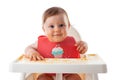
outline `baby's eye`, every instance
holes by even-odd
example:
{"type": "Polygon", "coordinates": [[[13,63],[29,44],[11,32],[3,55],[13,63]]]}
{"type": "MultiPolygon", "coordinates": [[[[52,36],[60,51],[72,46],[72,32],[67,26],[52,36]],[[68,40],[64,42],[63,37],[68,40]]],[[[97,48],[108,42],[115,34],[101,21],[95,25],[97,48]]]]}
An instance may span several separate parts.
{"type": "Polygon", "coordinates": [[[60,24],[59,27],[64,27],[65,25],[64,24],[60,24]]]}
{"type": "Polygon", "coordinates": [[[52,25],[48,27],[53,28],[55,27],[52,25]]]}

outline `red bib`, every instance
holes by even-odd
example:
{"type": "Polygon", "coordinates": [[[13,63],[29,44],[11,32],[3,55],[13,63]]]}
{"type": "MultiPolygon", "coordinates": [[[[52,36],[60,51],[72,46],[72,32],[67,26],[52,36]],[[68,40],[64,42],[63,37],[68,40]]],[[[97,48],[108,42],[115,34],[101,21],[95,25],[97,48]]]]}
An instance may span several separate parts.
{"type": "Polygon", "coordinates": [[[52,54],[52,50],[55,46],[56,48],[56,45],[60,45],[60,46],[63,50],[64,52],[62,56],[62,58],[80,58],[80,54],[79,53],[76,49],[77,47],[75,45],[75,41],[73,37],[66,37],[64,41],[60,42],[50,42],[46,36],[39,36],[38,39],[38,49],[37,47],[39,54],[40,52],[40,56],[41,55],[45,58],[54,58],[54,56],[52,54]]]}

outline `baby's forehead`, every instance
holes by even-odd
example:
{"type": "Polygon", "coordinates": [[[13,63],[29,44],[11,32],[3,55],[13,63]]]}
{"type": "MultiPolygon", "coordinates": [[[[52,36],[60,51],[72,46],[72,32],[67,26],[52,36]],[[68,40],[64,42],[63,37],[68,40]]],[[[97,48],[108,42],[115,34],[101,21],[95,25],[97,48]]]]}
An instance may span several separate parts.
{"type": "Polygon", "coordinates": [[[53,15],[55,16],[50,16],[47,18],[46,18],[45,22],[51,22],[49,21],[60,22],[64,22],[65,20],[69,21],[68,20],[67,16],[63,15],[53,15]]]}
{"type": "Polygon", "coordinates": [[[63,13],[58,13],[60,14],[48,15],[46,18],[46,19],[50,17],[60,16],[63,17],[67,17],[67,15],[63,13]]]}

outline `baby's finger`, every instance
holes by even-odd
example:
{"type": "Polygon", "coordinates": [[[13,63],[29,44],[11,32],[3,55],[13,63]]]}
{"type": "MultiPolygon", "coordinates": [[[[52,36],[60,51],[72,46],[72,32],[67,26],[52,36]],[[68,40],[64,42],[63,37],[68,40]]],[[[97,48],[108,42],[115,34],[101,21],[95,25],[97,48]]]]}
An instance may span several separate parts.
{"type": "Polygon", "coordinates": [[[44,57],[42,56],[40,56],[41,60],[44,60],[44,57]]]}
{"type": "Polygon", "coordinates": [[[81,54],[83,54],[88,50],[85,49],[81,51],[81,54]]]}
{"type": "Polygon", "coordinates": [[[36,58],[38,57],[34,56],[32,57],[33,59],[31,60],[36,61],[37,59],[36,58]]]}
{"type": "Polygon", "coordinates": [[[32,61],[36,61],[36,60],[35,56],[31,56],[30,59],[32,61]]]}
{"type": "Polygon", "coordinates": [[[84,48],[85,47],[80,47],[79,50],[79,52],[83,52],[82,51],[84,48]]]}
{"type": "Polygon", "coordinates": [[[38,55],[36,58],[37,60],[41,60],[41,59],[38,55]]]}
{"type": "Polygon", "coordinates": [[[32,56],[27,57],[32,61],[32,56]]]}
{"type": "Polygon", "coordinates": [[[41,56],[37,56],[37,58],[36,56],[37,60],[41,60],[45,59],[41,56]]]}
{"type": "Polygon", "coordinates": [[[79,50],[81,46],[77,46],[77,50],[79,50]]]}

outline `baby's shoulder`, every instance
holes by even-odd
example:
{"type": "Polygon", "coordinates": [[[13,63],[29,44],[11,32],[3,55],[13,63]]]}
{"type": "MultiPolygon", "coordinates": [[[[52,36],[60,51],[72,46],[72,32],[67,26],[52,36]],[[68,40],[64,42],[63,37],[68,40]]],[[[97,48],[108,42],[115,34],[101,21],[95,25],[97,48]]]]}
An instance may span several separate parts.
{"type": "Polygon", "coordinates": [[[44,35],[40,35],[39,37],[38,35],[38,39],[45,39],[46,37],[46,39],[48,38],[44,35]]]}

